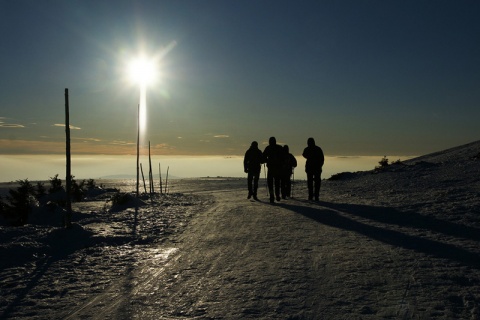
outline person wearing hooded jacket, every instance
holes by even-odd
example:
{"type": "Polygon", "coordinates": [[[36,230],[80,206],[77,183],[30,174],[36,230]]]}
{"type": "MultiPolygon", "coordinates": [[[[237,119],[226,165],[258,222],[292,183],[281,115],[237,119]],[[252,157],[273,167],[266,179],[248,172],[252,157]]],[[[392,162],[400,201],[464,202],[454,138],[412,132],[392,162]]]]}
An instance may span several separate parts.
{"type": "Polygon", "coordinates": [[[297,161],[295,157],[289,152],[289,148],[288,144],[283,146],[284,154],[284,160],[282,168],[281,187],[281,191],[282,199],[291,198],[291,187],[292,183],[291,178],[294,168],[297,167],[297,161]]]}
{"type": "Polygon", "coordinates": [[[264,158],[264,162],[266,162],[268,170],[267,175],[267,182],[269,190],[270,198],[270,203],[274,203],[274,200],[280,201],[280,186],[281,172],[284,156],[283,147],[277,144],[275,136],[269,139],[269,145],[265,149],[263,153],[264,158]]]}
{"type": "Polygon", "coordinates": [[[312,201],[315,197],[315,201],[319,201],[319,195],[321,183],[321,178],[322,168],[324,164],[324,157],[323,150],[318,146],[316,146],[314,138],[308,138],[307,142],[307,146],[304,150],[302,155],[306,160],[305,170],[307,177],[308,194],[308,199],[312,201]]]}
{"type": "Polygon", "coordinates": [[[248,190],[248,200],[252,197],[256,200],[258,200],[257,196],[258,184],[259,179],[261,170],[261,165],[263,162],[263,154],[261,150],[259,150],[257,141],[253,141],[250,147],[245,154],[243,163],[244,167],[244,172],[248,174],[247,176],[248,190]]]}

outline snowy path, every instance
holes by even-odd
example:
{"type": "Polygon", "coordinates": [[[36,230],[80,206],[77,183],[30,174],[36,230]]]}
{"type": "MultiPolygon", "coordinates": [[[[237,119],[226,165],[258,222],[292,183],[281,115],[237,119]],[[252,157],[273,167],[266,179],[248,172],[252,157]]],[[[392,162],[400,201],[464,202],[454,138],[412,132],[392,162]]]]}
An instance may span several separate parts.
{"type": "Polygon", "coordinates": [[[29,225],[19,229],[4,229],[1,234],[5,242],[1,249],[11,257],[0,273],[1,293],[0,318],[31,319],[376,319],[480,319],[480,141],[389,168],[383,171],[347,174],[343,179],[323,182],[320,203],[304,201],[305,181],[294,185],[297,198],[270,205],[262,188],[259,202],[247,200],[245,179],[206,179],[178,181],[172,194],[142,208],[134,220],[131,208],[107,215],[101,213],[102,202],[80,203],[81,226],[74,230],[81,241],[60,251],[62,238],[73,232],[29,225]]]}
{"type": "Polygon", "coordinates": [[[131,318],[146,319],[244,319],[248,318],[277,319],[329,319],[359,317],[377,319],[406,317],[414,311],[418,285],[415,275],[410,271],[422,266],[422,260],[413,259],[401,248],[373,239],[374,228],[352,219],[347,213],[330,208],[328,203],[316,204],[294,199],[271,205],[266,202],[255,202],[244,199],[244,190],[235,190],[210,192],[216,196],[216,203],[211,209],[196,216],[174,246],[161,248],[130,268],[127,273],[107,289],[71,314],[70,319],[86,318],[105,319],[131,318]]]}

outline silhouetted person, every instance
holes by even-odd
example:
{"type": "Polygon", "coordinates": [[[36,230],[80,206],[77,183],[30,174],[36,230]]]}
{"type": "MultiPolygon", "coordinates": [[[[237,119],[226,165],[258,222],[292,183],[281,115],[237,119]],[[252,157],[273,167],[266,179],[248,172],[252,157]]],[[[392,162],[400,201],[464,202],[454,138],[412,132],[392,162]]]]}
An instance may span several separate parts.
{"type": "Polygon", "coordinates": [[[313,138],[308,138],[307,143],[308,146],[304,149],[302,156],[306,159],[306,164],[305,169],[307,176],[307,182],[309,195],[308,199],[312,201],[315,196],[315,201],[319,201],[319,195],[321,183],[321,177],[322,169],[324,162],[324,155],[322,149],[318,146],[316,146],[313,138]]]}
{"type": "Polygon", "coordinates": [[[269,145],[265,149],[263,153],[264,160],[267,164],[268,171],[267,176],[267,181],[269,190],[270,198],[270,202],[273,203],[276,196],[276,201],[280,201],[280,183],[284,153],[282,146],[278,145],[274,136],[269,139],[269,145]]]}
{"type": "Polygon", "coordinates": [[[293,172],[293,168],[297,167],[297,161],[295,157],[290,153],[288,145],[283,145],[284,155],[284,160],[282,168],[281,185],[281,194],[283,199],[286,199],[287,197],[291,197],[291,177],[293,172]]]}
{"type": "Polygon", "coordinates": [[[245,173],[248,173],[247,179],[248,187],[248,200],[252,197],[256,200],[258,200],[257,196],[258,184],[259,179],[261,170],[261,165],[263,162],[263,156],[262,152],[258,148],[258,144],[255,140],[251,144],[250,148],[246,151],[243,164],[245,173]]]}

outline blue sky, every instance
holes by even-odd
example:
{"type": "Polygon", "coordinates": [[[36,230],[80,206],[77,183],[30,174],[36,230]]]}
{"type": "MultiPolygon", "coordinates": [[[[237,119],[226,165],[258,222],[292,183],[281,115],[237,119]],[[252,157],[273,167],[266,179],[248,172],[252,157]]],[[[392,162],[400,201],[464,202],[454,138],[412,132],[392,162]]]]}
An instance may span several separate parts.
{"type": "Polygon", "coordinates": [[[263,144],[273,135],[279,143],[289,145],[292,153],[301,154],[308,137],[313,137],[328,155],[419,155],[478,140],[478,120],[480,116],[480,1],[409,0],[405,1],[374,0],[364,1],[201,1],[187,0],[165,1],[14,1],[0,0],[0,154],[60,154],[64,152],[64,89],[69,87],[72,154],[135,154],[136,122],[139,89],[126,79],[126,64],[141,52],[157,59],[158,81],[146,90],[148,122],[145,140],[151,141],[153,153],[159,155],[242,155],[254,139],[263,144]]]}

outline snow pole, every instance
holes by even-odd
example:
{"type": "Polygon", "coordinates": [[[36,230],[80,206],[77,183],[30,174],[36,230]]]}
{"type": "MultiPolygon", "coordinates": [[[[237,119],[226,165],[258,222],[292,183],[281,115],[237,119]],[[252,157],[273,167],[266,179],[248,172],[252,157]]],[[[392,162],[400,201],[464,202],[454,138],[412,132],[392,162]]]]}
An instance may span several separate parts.
{"type": "Polygon", "coordinates": [[[68,88],[65,88],[65,121],[66,143],[66,214],[64,223],[64,227],[69,228],[71,227],[72,212],[71,199],[71,186],[72,182],[71,167],[71,153],[70,136],[69,113],[69,99],[68,88]]]}
{"type": "Polygon", "coordinates": [[[164,193],[163,192],[162,180],[161,169],[161,165],[159,161],[159,172],[160,188],[160,194],[164,193]]]}
{"type": "Polygon", "coordinates": [[[140,129],[140,104],[138,104],[137,117],[137,141],[136,152],[136,196],[138,199],[139,195],[139,153],[140,129]]]}
{"type": "Polygon", "coordinates": [[[150,140],[149,142],[149,180],[150,192],[151,196],[154,192],[153,174],[152,170],[151,155],[150,144],[150,140]]]}
{"type": "Polygon", "coordinates": [[[168,194],[167,188],[168,184],[168,179],[169,167],[168,165],[166,175],[165,190],[165,194],[168,194]]]}
{"type": "Polygon", "coordinates": [[[262,165],[264,165],[264,169],[265,183],[267,195],[267,197],[269,196],[268,183],[267,179],[267,175],[265,163],[262,165]]]}
{"type": "Polygon", "coordinates": [[[145,180],[143,170],[142,164],[140,162],[140,166],[142,178],[144,186],[144,190],[146,194],[147,193],[145,180]]]}

